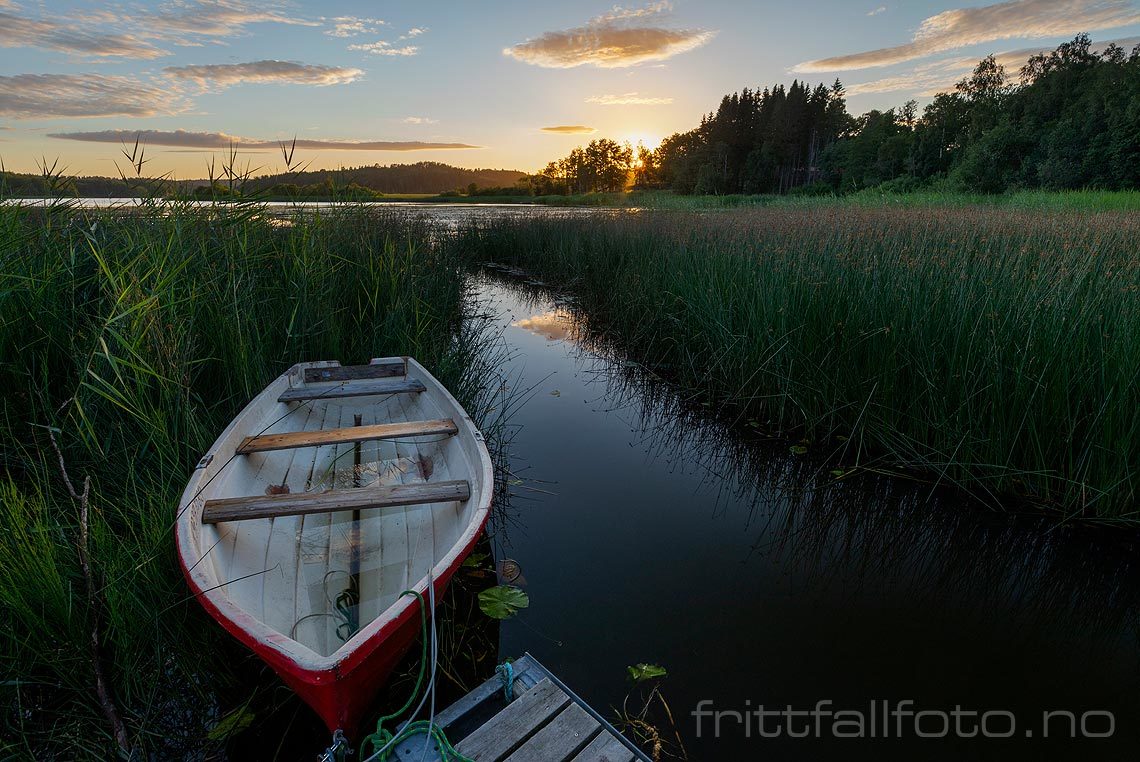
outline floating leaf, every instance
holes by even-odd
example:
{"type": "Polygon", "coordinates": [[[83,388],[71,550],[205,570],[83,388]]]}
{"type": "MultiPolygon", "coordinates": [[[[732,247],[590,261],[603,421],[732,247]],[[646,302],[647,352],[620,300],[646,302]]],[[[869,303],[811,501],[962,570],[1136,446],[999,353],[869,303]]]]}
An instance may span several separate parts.
{"type": "Polygon", "coordinates": [[[550,392],[550,395],[554,397],[560,397],[560,391],[556,389],[550,392]]]}
{"type": "Polygon", "coordinates": [[[830,471],[831,475],[838,478],[844,476],[846,473],[843,469],[835,469],[830,471]]]}
{"type": "Polygon", "coordinates": [[[481,567],[483,563],[489,556],[487,553],[473,552],[463,562],[462,566],[468,568],[477,568],[481,567]]]}
{"type": "Polygon", "coordinates": [[[517,587],[506,585],[501,585],[480,592],[478,597],[481,610],[490,617],[497,619],[508,619],[520,610],[529,606],[529,598],[527,594],[517,587]]]}
{"type": "Polygon", "coordinates": [[[639,663],[639,664],[627,667],[627,672],[630,678],[636,683],[640,683],[651,679],[663,677],[667,675],[666,669],[658,665],[646,663],[639,663]]]}
{"type": "Polygon", "coordinates": [[[256,715],[246,707],[242,706],[224,716],[207,734],[207,738],[212,741],[222,741],[227,739],[247,728],[252,724],[256,715]]]}
{"type": "Polygon", "coordinates": [[[798,455],[802,455],[808,453],[808,447],[801,445],[795,445],[790,447],[791,453],[798,455]]]}

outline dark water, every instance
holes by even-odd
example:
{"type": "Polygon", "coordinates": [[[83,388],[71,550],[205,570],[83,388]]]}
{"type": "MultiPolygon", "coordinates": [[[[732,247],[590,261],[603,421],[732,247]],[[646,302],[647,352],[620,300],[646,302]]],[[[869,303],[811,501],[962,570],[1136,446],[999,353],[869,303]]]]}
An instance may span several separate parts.
{"type": "MultiPolygon", "coordinates": [[[[669,670],[660,688],[690,759],[1133,759],[1140,748],[1140,653],[1138,549],[1131,533],[1068,527],[981,510],[955,495],[905,481],[869,477],[836,483],[808,457],[791,455],[788,445],[743,441],[680,400],[635,365],[590,348],[548,292],[488,276],[478,287],[492,328],[500,329],[514,353],[504,372],[514,392],[531,397],[516,414],[510,461],[516,484],[506,519],[493,528],[497,551],[521,563],[532,605],[502,627],[500,656],[533,653],[599,710],[611,717],[630,691],[629,710],[642,707],[625,675],[626,666],[649,661],[669,670]],[[951,738],[917,738],[913,716],[882,718],[883,700],[910,712],[943,710],[951,738]],[[777,716],[775,712],[812,710],[820,702],[821,709],[862,711],[863,738],[837,738],[833,731],[860,736],[857,717],[820,715],[821,738],[810,715],[777,716]],[[1072,711],[1078,738],[1069,741],[1070,719],[1055,715],[1043,740],[1043,711],[1072,711]],[[718,738],[711,713],[698,722],[693,713],[702,700],[704,709],[742,712],[722,717],[718,738]],[[986,732],[1011,738],[954,738],[954,730],[976,731],[986,713],[986,732]],[[763,705],[765,738],[754,713],[746,735],[743,716],[763,705]],[[871,738],[871,702],[878,702],[871,738]]],[[[679,747],[659,702],[648,713],[671,752],[679,747]]],[[[944,728],[940,715],[922,715],[919,730],[939,736],[944,728]]]]}

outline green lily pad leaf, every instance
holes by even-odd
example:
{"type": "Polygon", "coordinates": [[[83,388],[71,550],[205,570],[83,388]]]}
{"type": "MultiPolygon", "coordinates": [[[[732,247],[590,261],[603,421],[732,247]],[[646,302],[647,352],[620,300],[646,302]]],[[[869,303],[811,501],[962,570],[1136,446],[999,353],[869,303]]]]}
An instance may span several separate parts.
{"type": "Polygon", "coordinates": [[[484,561],[489,557],[489,554],[480,552],[473,552],[463,561],[462,566],[468,568],[478,568],[482,566],[484,561]]]}
{"type": "Polygon", "coordinates": [[[529,606],[529,596],[519,588],[508,585],[501,585],[480,592],[478,597],[480,608],[487,616],[497,619],[506,619],[512,617],[519,610],[529,606]]]}
{"type": "Polygon", "coordinates": [[[666,669],[658,665],[646,663],[639,663],[639,664],[627,667],[627,672],[630,678],[636,683],[640,683],[651,679],[663,677],[667,675],[666,669]]]}
{"type": "Polygon", "coordinates": [[[224,716],[207,734],[207,738],[212,741],[223,741],[239,733],[250,726],[254,721],[256,714],[245,706],[242,706],[224,716]]]}
{"type": "Polygon", "coordinates": [[[808,453],[808,447],[801,445],[795,445],[790,447],[790,452],[797,455],[802,455],[808,453]]]}
{"type": "Polygon", "coordinates": [[[846,473],[843,469],[835,469],[830,471],[831,475],[838,478],[844,476],[846,473]]]}

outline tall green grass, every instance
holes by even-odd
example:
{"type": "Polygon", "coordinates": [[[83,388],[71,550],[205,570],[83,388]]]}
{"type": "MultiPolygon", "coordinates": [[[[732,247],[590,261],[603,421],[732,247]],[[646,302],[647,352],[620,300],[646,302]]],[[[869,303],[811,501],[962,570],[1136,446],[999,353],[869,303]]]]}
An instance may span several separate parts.
{"type": "Polygon", "coordinates": [[[46,432],[56,430],[73,480],[92,477],[91,556],[100,593],[103,645],[116,702],[140,751],[152,753],[208,749],[206,734],[218,715],[253,690],[235,684],[224,661],[226,637],[187,595],[173,552],[172,524],[179,495],[195,462],[230,418],[271,379],[296,361],[328,358],[361,363],[376,355],[417,355],[479,415],[488,401],[476,368],[481,356],[477,333],[462,330],[465,285],[461,264],[450,251],[429,244],[433,232],[416,223],[352,205],[274,219],[257,206],[209,207],[149,203],[132,211],[88,212],[61,205],[29,210],[0,205],[0,616],[0,665],[4,706],[1,742],[7,756],[109,758],[114,745],[95,698],[89,643],[91,617],[76,553],[77,510],[62,485],[46,432]]]}
{"type": "Polygon", "coordinates": [[[1003,194],[971,194],[934,188],[907,192],[893,192],[873,188],[844,195],[771,194],[683,195],[661,190],[632,190],[628,192],[488,199],[502,201],[516,200],[554,206],[569,206],[635,208],[657,210],[697,211],[760,207],[794,208],[849,207],[989,207],[1049,211],[1140,211],[1140,191],[1016,191],[1003,194]]]}
{"type": "Polygon", "coordinates": [[[903,209],[807,203],[702,216],[647,212],[591,217],[483,221],[462,230],[459,244],[472,257],[518,266],[573,293],[593,331],[741,424],[805,439],[810,447],[827,448],[842,469],[865,467],[919,470],[933,481],[962,485],[998,505],[1014,496],[1073,515],[1114,520],[1140,520],[1135,503],[1140,474],[1140,219],[1123,213],[1085,214],[934,205],[903,209]]]}

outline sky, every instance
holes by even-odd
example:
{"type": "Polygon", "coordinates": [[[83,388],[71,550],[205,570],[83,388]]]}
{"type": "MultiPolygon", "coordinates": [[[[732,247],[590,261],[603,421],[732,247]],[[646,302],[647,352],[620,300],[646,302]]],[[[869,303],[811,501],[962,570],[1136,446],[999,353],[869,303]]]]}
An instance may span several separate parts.
{"type": "Polygon", "coordinates": [[[239,153],[239,164],[264,174],[285,168],[277,141],[297,139],[296,158],[313,168],[435,161],[461,166],[536,170],[597,136],[653,146],[666,135],[692,128],[726,93],[800,79],[813,83],[843,81],[852,113],[898,106],[913,98],[924,105],[935,92],[952,87],[982,57],[994,53],[1013,77],[1029,55],[1087,32],[1100,47],[1114,40],[1128,50],[1140,42],[1140,0],[1009,0],[1005,2],[838,0],[677,0],[614,5],[612,0],[456,2],[259,2],[239,0],[182,0],[110,3],[0,0],[0,159],[9,171],[37,171],[37,163],[57,161],[72,174],[116,175],[127,166],[121,150],[139,135],[146,148],[146,174],[204,178],[210,158],[220,163],[232,144],[239,153]]]}

